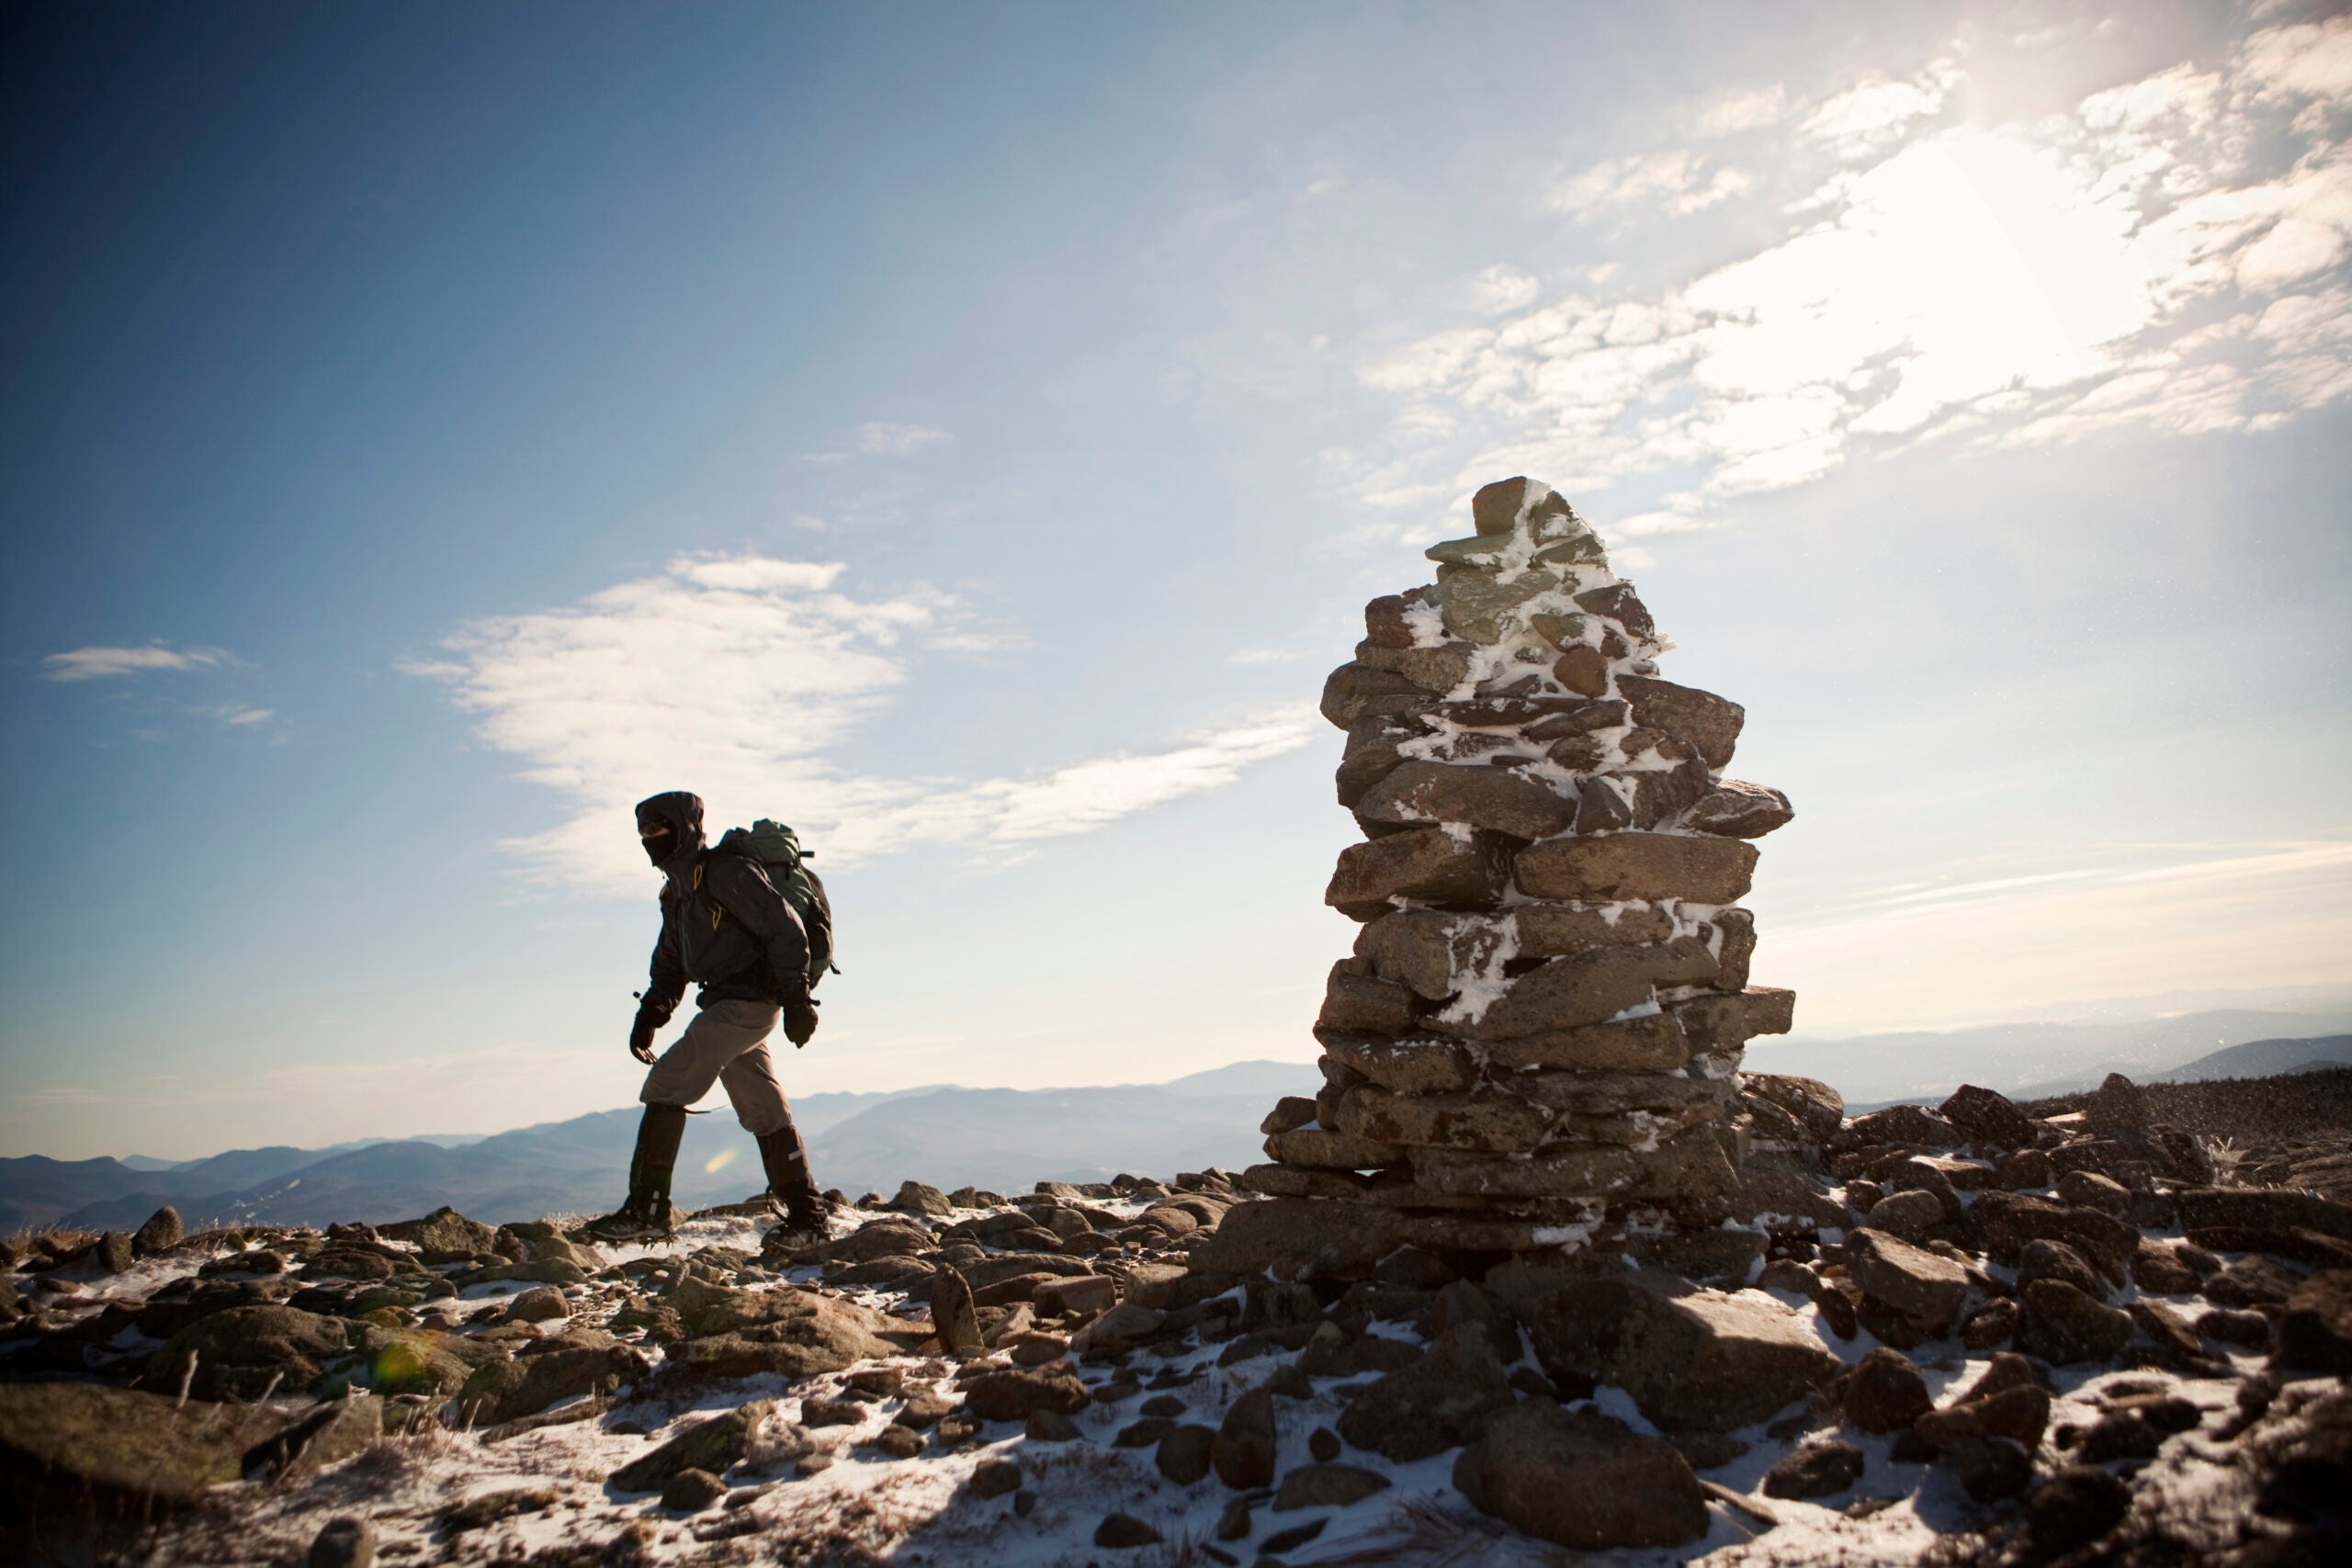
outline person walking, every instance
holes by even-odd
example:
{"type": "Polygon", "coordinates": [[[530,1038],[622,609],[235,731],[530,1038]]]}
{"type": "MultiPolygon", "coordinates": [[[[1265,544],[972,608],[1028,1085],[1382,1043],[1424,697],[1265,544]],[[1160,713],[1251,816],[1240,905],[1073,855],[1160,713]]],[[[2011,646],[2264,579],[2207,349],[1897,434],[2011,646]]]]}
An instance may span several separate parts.
{"type": "Polygon", "coordinates": [[[811,1039],[818,1022],[808,936],[798,915],[753,858],[705,847],[704,802],[694,794],[676,790],[651,796],[635,807],[639,835],[648,858],[663,874],[661,930],[628,1048],[650,1068],[639,1096],[643,1109],[623,1208],[583,1227],[597,1239],[617,1241],[669,1235],[671,1183],[689,1105],[722,1084],[742,1125],[756,1139],[771,1196],[783,1206],[786,1229],[821,1239],[827,1217],[765,1043],[779,1023],[797,1047],[811,1039]],[[657,1058],[651,1042],[678,1007],[689,981],[700,985],[696,1014],[677,1040],[657,1058]]]}

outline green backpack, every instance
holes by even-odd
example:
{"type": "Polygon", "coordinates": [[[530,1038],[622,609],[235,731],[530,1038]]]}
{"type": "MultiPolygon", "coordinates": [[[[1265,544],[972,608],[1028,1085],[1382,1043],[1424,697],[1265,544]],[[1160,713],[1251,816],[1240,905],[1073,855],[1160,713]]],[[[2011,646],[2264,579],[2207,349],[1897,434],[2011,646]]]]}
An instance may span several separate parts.
{"type": "Polygon", "coordinates": [[[713,847],[713,852],[741,855],[759,863],[778,893],[798,918],[807,934],[809,951],[808,974],[811,990],[826,972],[840,973],[834,959],[833,930],[829,900],[820,879],[805,863],[814,853],[802,848],[793,829],[773,819],[760,818],[749,829],[730,828],[713,847]]]}

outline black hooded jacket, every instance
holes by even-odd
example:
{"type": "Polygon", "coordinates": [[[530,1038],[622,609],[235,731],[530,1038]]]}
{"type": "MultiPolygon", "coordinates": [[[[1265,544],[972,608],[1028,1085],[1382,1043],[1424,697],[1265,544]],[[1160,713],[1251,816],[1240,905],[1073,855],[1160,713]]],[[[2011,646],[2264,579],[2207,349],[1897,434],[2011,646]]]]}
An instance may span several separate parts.
{"type": "Polygon", "coordinates": [[[641,1005],[659,1026],[673,1014],[689,982],[701,985],[697,1007],[726,998],[782,1001],[788,990],[806,991],[808,953],[805,929],[758,863],[745,856],[706,850],[703,801],[689,792],[670,792],[650,797],[637,807],[639,821],[656,818],[673,827],[677,841],[659,867],[666,877],[660,897],[663,923],[650,965],[650,984],[641,1005]]]}

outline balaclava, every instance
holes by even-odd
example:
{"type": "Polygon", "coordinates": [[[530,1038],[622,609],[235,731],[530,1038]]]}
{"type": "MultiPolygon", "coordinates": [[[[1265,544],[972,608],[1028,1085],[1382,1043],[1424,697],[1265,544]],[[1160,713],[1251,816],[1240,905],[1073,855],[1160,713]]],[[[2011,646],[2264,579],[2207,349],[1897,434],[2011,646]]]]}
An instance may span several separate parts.
{"type": "Polygon", "coordinates": [[[651,838],[640,838],[651,863],[674,879],[693,864],[704,847],[704,802],[689,792],[674,791],[650,796],[638,804],[634,814],[641,833],[647,827],[657,830],[651,838]]]}

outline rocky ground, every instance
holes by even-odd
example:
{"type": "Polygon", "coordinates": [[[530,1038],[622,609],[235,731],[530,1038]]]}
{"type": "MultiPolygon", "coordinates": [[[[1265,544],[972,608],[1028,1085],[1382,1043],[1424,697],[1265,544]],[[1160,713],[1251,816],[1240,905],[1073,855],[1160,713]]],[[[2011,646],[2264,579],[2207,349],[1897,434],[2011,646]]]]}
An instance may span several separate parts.
{"type": "Polygon", "coordinates": [[[916,1187],[842,1211],[821,1246],[782,1252],[757,1213],[707,1211],[663,1246],[592,1248],[554,1223],[492,1229],[446,1211],[401,1225],[180,1233],[168,1213],[134,1235],[49,1235],[8,1243],[0,1286],[0,1555],[10,1561],[204,1562],[1561,1562],[1607,1544],[1605,1562],[2323,1564],[2352,1555],[2352,1209],[2336,1201],[2352,1075],[2307,1075],[2298,1089],[2196,1085],[2205,1109],[2113,1082],[2098,1095],[2021,1109],[1983,1089],[1849,1120],[1825,1086],[1758,1076],[1744,1080],[1747,1126],[1803,1200],[1754,1222],[1712,1279],[1563,1249],[1509,1257],[1397,1248],[1352,1285],[1324,1278],[1296,1246],[1251,1269],[1278,1200],[1251,1200],[1216,1172],[1003,1198],[916,1187]]]}

